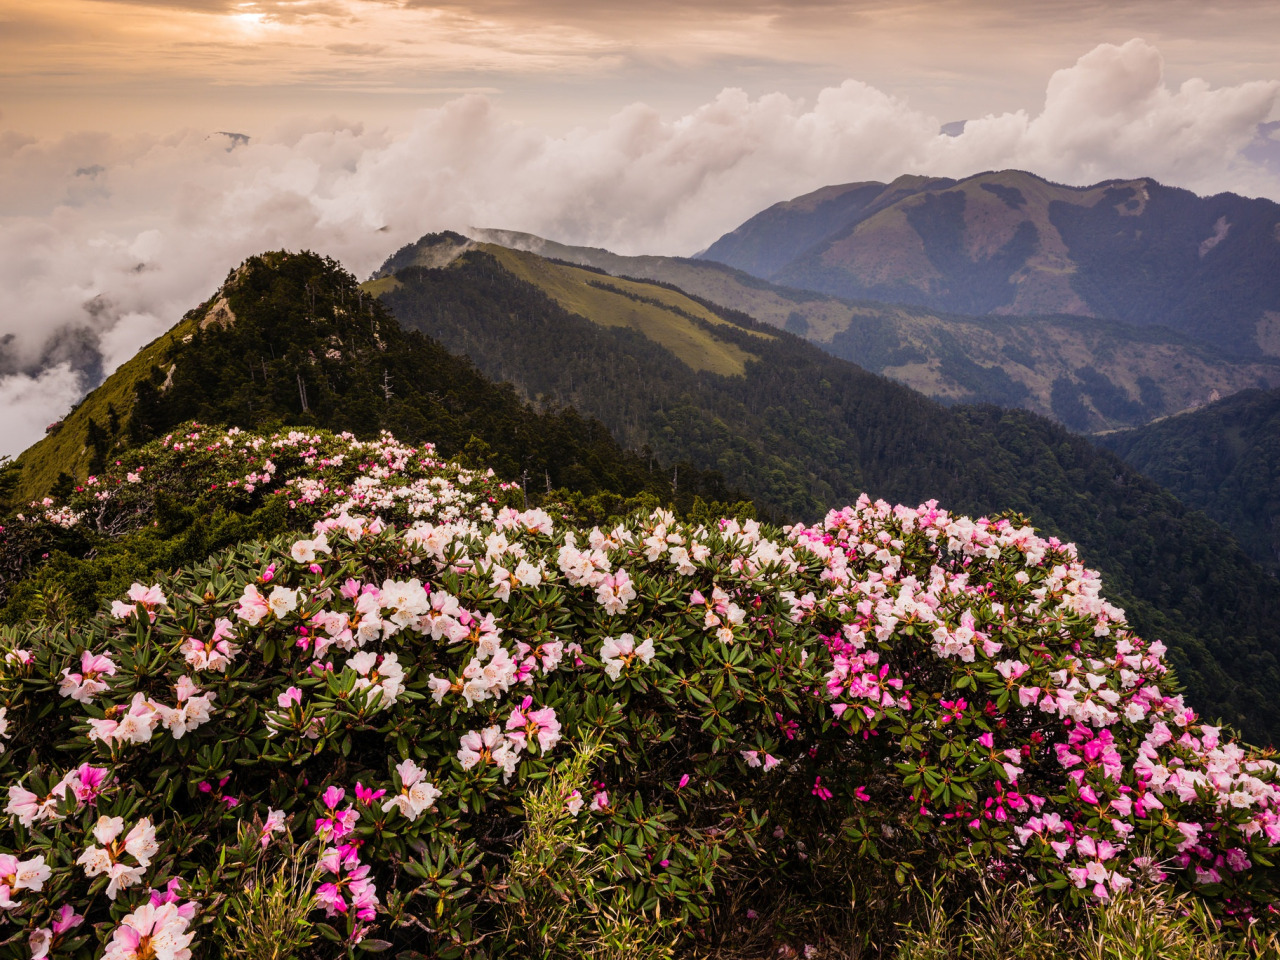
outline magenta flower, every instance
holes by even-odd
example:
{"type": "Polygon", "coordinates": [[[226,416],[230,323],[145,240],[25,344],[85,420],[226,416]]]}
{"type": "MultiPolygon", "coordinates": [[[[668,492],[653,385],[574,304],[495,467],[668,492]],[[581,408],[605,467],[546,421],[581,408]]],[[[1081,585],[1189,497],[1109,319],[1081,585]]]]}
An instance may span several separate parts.
{"type": "Polygon", "coordinates": [[[833,796],[832,791],[822,785],[822,779],[820,775],[815,778],[814,786],[811,791],[812,795],[817,797],[824,802],[831,800],[833,796]]]}
{"type": "Polygon", "coordinates": [[[381,789],[373,790],[365,787],[357,780],[355,791],[357,802],[362,804],[369,805],[386,794],[386,789],[381,789]]]}
{"type": "Polygon", "coordinates": [[[345,790],[335,785],[330,785],[325,791],[322,798],[324,806],[332,812],[345,797],[345,790]]]}

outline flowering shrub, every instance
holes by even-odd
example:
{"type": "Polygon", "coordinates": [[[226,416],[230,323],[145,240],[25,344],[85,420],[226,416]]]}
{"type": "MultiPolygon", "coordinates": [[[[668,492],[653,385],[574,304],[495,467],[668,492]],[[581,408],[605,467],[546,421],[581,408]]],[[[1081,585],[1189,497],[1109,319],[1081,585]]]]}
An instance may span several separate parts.
{"type": "Polygon", "coordinates": [[[1040,538],[1019,520],[955,518],[931,503],[914,509],[863,500],[815,525],[777,529],[731,520],[693,526],[660,511],[607,529],[573,530],[540,510],[517,511],[465,493],[459,469],[443,465],[422,483],[431,497],[331,494],[308,536],[247,543],[150,585],[138,584],[101,614],[63,629],[9,630],[0,640],[6,826],[0,832],[0,893],[13,951],[39,956],[105,949],[112,958],[184,957],[214,925],[227,888],[264,858],[313,842],[320,852],[314,916],[326,938],[375,950],[392,944],[447,955],[504,949],[497,914],[512,893],[503,871],[521,835],[522,799],[587,742],[603,745],[589,782],[564,787],[563,812],[586,842],[608,851],[609,880],[637,913],[660,915],[693,937],[708,917],[719,885],[744,878],[844,876],[852,867],[902,885],[940,870],[1029,881],[1074,900],[1106,900],[1135,884],[1180,884],[1235,912],[1266,915],[1277,894],[1273,860],[1280,837],[1276,763],[1198,719],[1177,692],[1159,644],[1134,637],[1070,545],[1040,538]]]}
{"type": "Polygon", "coordinates": [[[90,476],[60,501],[51,496],[28,504],[0,522],[0,603],[48,587],[75,589],[84,610],[97,609],[102,577],[119,578],[128,568],[138,578],[151,569],[179,566],[236,542],[308,528],[315,519],[340,512],[344,506],[380,514],[387,522],[404,522],[425,512],[440,518],[476,517],[514,497],[517,485],[498,481],[489,470],[469,470],[440,458],[432,444],[408,446],[385,434],[370,442],[321,430],[284,430],[269,434],[190,424],[139,448],[126,452],[99,475],[90,476]],[[67,578],[68,566],[57,564],[60,553],[72,557],[101,555],[101,563],[67,578]],[[177,536],[168,515],[185,510],[200,520],[195,535],[177,536]],[[56,572],[41,571],[51,561],[56,572]]]}

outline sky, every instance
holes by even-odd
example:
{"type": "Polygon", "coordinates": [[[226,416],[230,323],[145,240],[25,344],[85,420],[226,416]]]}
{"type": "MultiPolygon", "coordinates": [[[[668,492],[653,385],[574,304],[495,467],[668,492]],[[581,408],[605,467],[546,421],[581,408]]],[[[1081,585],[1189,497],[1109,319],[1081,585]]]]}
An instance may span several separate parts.
{"type": "Polygon", "coordinates": [[[1069,184],[1145,175],[1206,194],[1225,190],[1280,200],[1280,4],[1269,2],[928,0],[924,2],[720,0],[479,0],[0,0],[0,410],[0,454],[19,452],[104,376],[209,295],[245,255],[280,247],[328,252],[362,278],[399,246],[433,229],[498,226],[628,252],[691,254],[770,203],[834,183],[919,173],[956,176],[1014,166],[1069,184]],[[948,137],[941,126],[964,120],[963,134],[948,137]]]}

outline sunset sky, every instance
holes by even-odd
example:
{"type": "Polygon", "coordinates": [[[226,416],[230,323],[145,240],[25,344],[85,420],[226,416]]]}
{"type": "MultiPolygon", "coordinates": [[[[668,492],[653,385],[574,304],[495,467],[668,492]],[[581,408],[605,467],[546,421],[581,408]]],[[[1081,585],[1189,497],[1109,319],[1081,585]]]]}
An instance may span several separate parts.
{"type": "Polygon", "coordinates": [[[332,255],[363,277],[399,246],[433,229],[498,226],[626,252],[692,254],[766,205],[828,184],[917,173],[956,176],[1014,166],[1069,184],[1146,175],[1203,193],[1226,191],[1280,199],[1280,4],[1258,0],[1011,3],[979,0],[900,3],[740,0],[481,0],[0,0],[0,408],[0,453],[19,451],[99,379],[211,293],[240,259],[265,249],[309,247],[332,255]],[[969,120],[960,136],[943,135],[942,124],[969,120]]]}
{"type": "Polygon", "coordinates": [[[297,114],[329,114],[402,127],[413,109],[438,105],[463,92],[484,92],[524,119],[555,131],[597,120],[636,100],[673,114],[693,109],[730,85],[756,96],[777,91],[801,97],[853,77],[909,101],[915,108],[951,120],[1024,109],[1034,111],[1043,100],[1045,78],[1096,45],[1141,37],[1161,50],[1172,86],[1195,76],[1217,87],[1280,77],[1280,4],[1256,0],[1213,3],[1182,0],[1052,0],[1032,3],[971,0],[890,3],[853,0],[602,0],[485,0],[466,3],[425,0],[3,0],[0,4],[1,122],[10,128],[40,135],[80,129],[151,132],[189,125],[257,131],[297,114]]]}

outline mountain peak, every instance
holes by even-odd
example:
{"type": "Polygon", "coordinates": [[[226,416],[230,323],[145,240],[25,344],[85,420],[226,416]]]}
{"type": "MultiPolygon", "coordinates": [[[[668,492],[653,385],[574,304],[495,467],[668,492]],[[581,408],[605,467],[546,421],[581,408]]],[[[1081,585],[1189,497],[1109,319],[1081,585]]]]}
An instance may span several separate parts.
{"type": "Polygon", "coordinates": [[[887,183],[834,185],[770,207],[722,237],[699,255],[779,284],[846,298],[897,302],[954,313],[1028,315],[1064,314],[1109,319],[1135,325],[1164,325],[1240,357],[1277,356],[1271,332],[1280,322],[1280,204],[1228,194],[1204,197],[1145,178],[1104,181],[1086,186],[1064,186],[1022,170],[996,170],[957,180],[908,175],[887,183]]]}
{"type": "Polygon", "coordinates": [[[452,231],[443,231],[436,233],[428,233],[415,242],[403,246],[384,262],[371,278],[375,280],[392,277],[397,271],[413,266],[428,268],[441,268],[450,264],[464,253],[476,246],[472,239],[452,231]]]}

